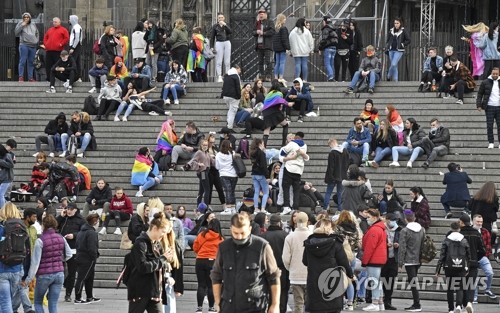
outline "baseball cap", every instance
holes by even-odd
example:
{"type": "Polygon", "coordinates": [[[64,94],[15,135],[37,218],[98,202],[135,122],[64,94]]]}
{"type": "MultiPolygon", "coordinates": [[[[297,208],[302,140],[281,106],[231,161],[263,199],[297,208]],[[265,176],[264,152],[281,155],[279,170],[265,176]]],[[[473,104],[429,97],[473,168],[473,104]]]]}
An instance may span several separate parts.
{"type": "Polygon", "coordinates": [[[75,209],[75,210],[79,208],[77,207],[76,203],[70,203],[67,205],[67,209],[75,209]]]}
{"type": "Polygon", "coordinates": [[[463,222],[466,226],[469,226],[471,224],[471,220],[469,215],[465,213],[464,213],[460,216],[459,220],[463,222]]]}

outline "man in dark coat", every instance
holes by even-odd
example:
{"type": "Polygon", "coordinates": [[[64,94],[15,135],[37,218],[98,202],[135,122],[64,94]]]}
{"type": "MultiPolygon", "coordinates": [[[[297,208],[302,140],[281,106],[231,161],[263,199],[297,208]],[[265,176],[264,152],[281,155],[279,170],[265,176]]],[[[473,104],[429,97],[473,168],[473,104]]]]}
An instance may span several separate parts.
{"type": "Polygon", "coordinates": [[[442,126],[437,118],[433,118],[430,122],[431,129],[428,136],[422,139],[422,147],[424,151],[427,156],[427,160],[420,166],[427,169],[431,163],[435,160],[437,156],[443,156],[447,155],[449,151],[450,137],[450,133],[448,129],[442,126]]]}
{"type": "Polygon", "coordinates": [[[466,210],[468,206],[468,202],[470,201],[470,193],[467,185],[472,183],[471,179],[466,172],[464,172],[460,165],[453,162],[448,164],[448,168],[449,172],[444,175],[443,182],[446,186],[446,190],[441,197],[441,202],[446,213],[445,218],[450,219],[452,216],[452,214],[449,207],[460,207],[466,210]]]}
{"type": "Polygon", "coordinates": [[[222,94],[221,95],[224,101],[228,107],[227,120],[227,127],[232,131],[235,117],[238,110],[241,96],[241,83],[240,79],[241,69],[238,65],[234,65],[227,73],[224,77],[223,80],[222,94]]]}
{"type": "Polygon", "coordinates": [[[272,70],[273,70],[271,61],[272,49],[272,40],[275,33],[275,29],[272,21],[268,19],[266,10],[261,8],[258,12],[258,16],[253,33],[255,39],[258,62],[259,73],[259,77],[267,81],[271,81],[272,70]]]}
{"type": "Polygon", "coordinates": [[[349,164],[349,154],[346,148],[345,150],[342,145],[338,145],[337,141],[333,137],[329,139],[328,144],[331,149],[328,156],[328,160],[327,167],[324,180],[327,185],[324,200],[324,209],[327,210],[329,206],[329,204],[334,187],[337,186],[338,210],[341,211],[342,207],[341,197],[343,191],[342,180],[347,179],[347,171],[349,164]]]}

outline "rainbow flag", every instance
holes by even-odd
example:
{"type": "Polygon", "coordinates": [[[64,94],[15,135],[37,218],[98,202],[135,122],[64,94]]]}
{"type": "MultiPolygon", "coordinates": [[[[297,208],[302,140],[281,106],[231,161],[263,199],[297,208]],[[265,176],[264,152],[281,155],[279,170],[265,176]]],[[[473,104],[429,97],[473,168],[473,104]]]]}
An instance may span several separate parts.
{"type": "Polygon", "coordinates": [[[162,125],[157,141],[156,151],[163,150],[167,152],[167,154],[171,154],[173,147],[177,144],[178,138],[176,134],[174,128],[173,130],[171,124],[171,120],[166,120],[162,125]]]}
{"type": "Polygon", "coordinates": [[[204,41],[205,37],[201,34],[193,34],[192,40],[196,47],[197,51],[190,49],[188,53],[186,72],[193,72],[196,68],[206,69],[207,63],[205,58],[202,52],[204,48],[204,41]]]}
{"type": "Polygon", "coordinates": [[[263,104],[263,111],[270,108],[271,107],[283,104],[286,105],[288,104],[286,100],[283,98],[283,94],[279,91],[275,91],[273,90],[268,93],[265,98],[263,104]]]}
{"type": "Polygon", "coordinates": [[[152,160],[145,156],[140,154],[137,154],[133,165],[131,176],[131,184],[135,186],[139,186],[143,185],[146,181],[149,174],[152,168],[153,162],[152,160]]]}

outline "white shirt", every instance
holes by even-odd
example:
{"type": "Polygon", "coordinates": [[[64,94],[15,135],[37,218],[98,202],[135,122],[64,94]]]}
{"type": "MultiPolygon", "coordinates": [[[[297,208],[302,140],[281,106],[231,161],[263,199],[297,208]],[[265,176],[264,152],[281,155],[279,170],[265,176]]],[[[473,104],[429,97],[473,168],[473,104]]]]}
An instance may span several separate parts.
{"type": "Polygon", "coordinates": [[[500,93],[498,80],[493,80],[493,84],[491,93],[488,100],[488,106],[500,106],[500,93]]]}

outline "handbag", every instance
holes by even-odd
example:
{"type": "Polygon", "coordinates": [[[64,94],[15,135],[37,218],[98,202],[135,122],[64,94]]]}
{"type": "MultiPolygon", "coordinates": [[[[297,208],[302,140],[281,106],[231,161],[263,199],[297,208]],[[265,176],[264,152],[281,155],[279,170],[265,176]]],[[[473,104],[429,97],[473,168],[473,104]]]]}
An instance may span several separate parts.
{"type": "Polygon", "coordinates": [[[128,235],[128,231],[124,231],[121,238],[120,247],[121,250],[131,250],[133,245],[132,241],[129,239],[128,235]]]}
{"type": "Polygon", "coordinates": [[[233,161],[232,163],[236,173],[239,178],[244,178],[246,175],[246,166],[241,157],[241,155],[237,154],[233,154],[232,157],[233,161]]]}
{"type": "Polygon", "coordinates": [[[492,224],[492,233],[496,234],[497,235],[499,234],[499,230],[497,224],[497,223],[495,220],[492,224]]]}
{"type": "Polygon", "coordinates": [[[349,49],[339,49],[338,51],[337,49],[337,54],[341,56],[345,56],[349,53],[349,49]]]}

